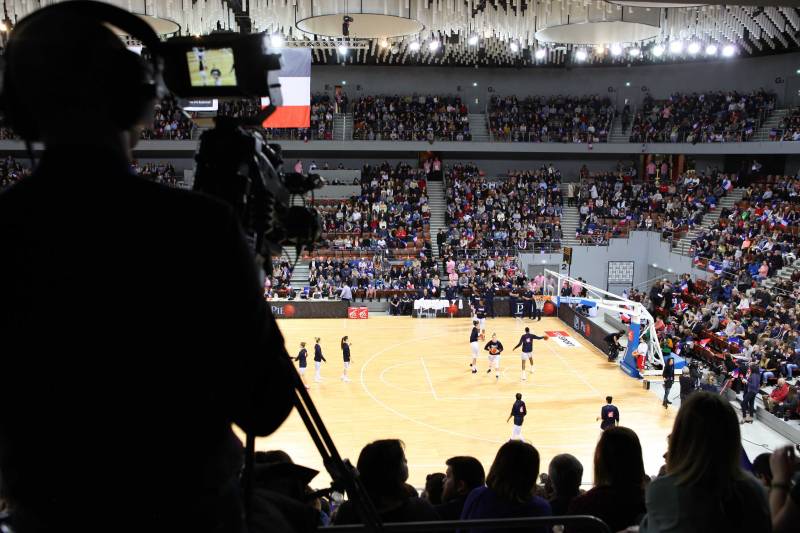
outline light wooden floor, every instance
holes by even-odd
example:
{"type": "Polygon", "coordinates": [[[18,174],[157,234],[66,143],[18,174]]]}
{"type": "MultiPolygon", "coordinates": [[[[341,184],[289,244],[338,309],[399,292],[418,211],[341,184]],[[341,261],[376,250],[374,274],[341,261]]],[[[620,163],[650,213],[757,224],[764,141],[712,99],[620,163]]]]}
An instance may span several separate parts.
{"type": "MultiPolygon", "coordinates": [[[[279,320],[290,354],[295,355],[300,341],[305,340],[313,354],[313,337],[319,336],[327,362],[322,368],[323,383],[313,383],[313,362],[310,358],[307,379],[312,388],[311,393],[343,457],[349,457],[355,463],[362,445],[379,438],[399,438],[405,441],[410,473],[409,483],[421,488],[428,472],[445,472],[444,460],[453,455],[472,455],[482,461],[487,472],[498,447],[510,437],[511,425],[506,422],[516,392],[522,392],[528,411],[522,435],[540,450],[543,472],[555,454],[573,453],[584,465],[584,484],[592,480],[592,455],[600,430],[595,419],[608,393],[621,411],[621,424],[635,429],[642,443],[646,471],[652,475],[658,472],[675,412],[664,410],[654,395],[642,388],[641,382],[627,376],[557,318],[545,318],[540,322],[520,322],[510,318],[487,319],[487,336],[496,331],[505,348],[500,381],[485,372],[489,365],[482,350],[477,376],[469,372],[469,319],[415,319],[404,317],[374,317],[367,320],[327,319],[279,320]],[[534,342],[535,371],[525,383],[520,380],[520,351],[510,352],[527,325],[540,336],[546,330],[569,331],[581,347],[563,348],[552,340],[534,342]],[[349,334],[352,345],[351,383],[341,382],[342,364],[339,340],[349,334]]],[[[315,448],[296,412],[274,435],[257,441],[257,449],[284,449],[296,462],[322,471],[312,486],[326,486],[328,479],[315,448]]]]}

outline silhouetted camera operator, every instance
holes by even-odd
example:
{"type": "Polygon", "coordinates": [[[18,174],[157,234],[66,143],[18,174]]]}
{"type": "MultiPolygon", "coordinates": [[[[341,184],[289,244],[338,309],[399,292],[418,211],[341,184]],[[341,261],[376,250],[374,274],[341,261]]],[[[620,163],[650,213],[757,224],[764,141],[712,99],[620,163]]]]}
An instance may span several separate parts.
{"type": "Polygon", "coordinates": [[[33,175],[0,195],[0,357],[3,381],[0,385],[0,473],[3,495],[11,504],[16,531],[242,531],[243,523],[237,476],[241,465],[241,444],[232,431],[232,423],[256,435],[270,434],[291,411],[289,370],[282,337],[263,300],[254,261],[230,207],[207,196],[166,188],[131,174],[131,149],[138,137],[137,126],[152,116],[157,94],[153,66],[129,51],[103,21],[135,35],[149,29],[137,18],[110,6],[95,14],[58,3],[22,20],[10,36],[2,98],[7,121],[25,140],[41,140],[47,147],[33,175]]]}

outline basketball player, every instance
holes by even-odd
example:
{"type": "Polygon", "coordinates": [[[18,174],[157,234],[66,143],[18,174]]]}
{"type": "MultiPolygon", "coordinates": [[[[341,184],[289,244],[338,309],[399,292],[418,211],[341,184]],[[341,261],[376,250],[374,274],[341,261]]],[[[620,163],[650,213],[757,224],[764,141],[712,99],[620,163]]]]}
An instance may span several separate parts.
{"type": "Polygon", "coordinates": [[[299,373],[302,381],[308,390],[310,388],[307,384],[305,380],[305,374],[307,367],[307,356],[306,343],[301,341],[300,346],[300,351],[296,357],[292,359],[299,362],[299,373]]]}
{"type": "Polygon", "coordinates": [[[530,364],[530,373],[533,374],[533,354],[532,356],[533,348],[533,340],[548,340],[547,336],[542,337],[531,333],[529,328],[525,327],[525,332],[520,338],[519,342],[511,351],[515,350],[522,345],[521,364],[522,369],[521,376],[521,380],[527,380],[525,369],[526,359],[530,364]]]}
{"type": "Polygon", "coordinates": [[[514,403],[510,414],[507,420],[507,424],[512,417],[514,418],[514,423],[512,431],[512,435],[510,440],[524,440],[522,436],[522,425],[524,421],[524,417],[527,415],[527,411],[525,403],[522,399],[522,394],[517,392],[515,396],[516,400],[514,403]]]}
{"type": "Polygon", "coordinates": [[[327,362],[323,355],[320,344],[320,339],[318,336],[315,340],[315,344],[314,348],[315,352],[314,354],[315,368],[315,382],[320,383],[322,380],[320,373],[321,367],[322,362],[327,362]]]}
{"type": "Polygon", "coordinates": [[[351,382],[347,374],[350,364],[350,348],[351,344],[348,336],[344,336],[341,340],[341,345],[343,360],[343,374],[340,379],[345,382],[351,382]]]}
{"type": "Polygon", "coordinates": [[[477,303],[474,308],[475,317],[479,323],[479,328],[481,333],[485,334],[485,328],[486,310],[485,303],[483,299],[479,299],[477,303]]]}
{"type": "Polygon", "coordinates": [[[473,320],[473,327],[470,334],[470,343],[472,359],[470,366],[472,374],[477,374],[477,369],[476,365],[479,347],[478,342],[479,339],[482,335],[478,328],[479,323],[477,320],[473,320]]]}
{"type": "Polygon", "coordinates": [[[501,342],[497,338],[496,333],[493,333],[490,341],[485,345],[484,349],[489,352],[489,368],[486,373],[491,373],[492,368],[490,367],[494,366],[496,379],[499,379],[499,370],[501,354],[504,348],[501,342]]]}
{"type": "Polygon", "coordinates": [[[201,85],[205,86],[207,83],[207,77],[208,75],[206,71],[204,60],[205,51],[204,48],[199,48],[195,47],[193,49],[196,59],[198,63],[198,72],[201,79],[201,85]]]}

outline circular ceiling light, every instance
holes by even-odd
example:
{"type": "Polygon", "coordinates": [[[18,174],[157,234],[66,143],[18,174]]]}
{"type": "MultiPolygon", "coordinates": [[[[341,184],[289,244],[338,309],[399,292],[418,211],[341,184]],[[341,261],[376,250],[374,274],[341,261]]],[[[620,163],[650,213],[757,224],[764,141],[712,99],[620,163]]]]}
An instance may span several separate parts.
{"type": "Polygon", "coordinates": [[[657,45],[652,48],[652,53],[654,57],[661,57],[666,49],[661,45],[657,45]]]}
{"type": "Polygon", "coordinates": [[[284,40],[283,36],[280,34],[273,34],[270,38],[270,45],[274,48],[279,48],[283,47],[285,41],[284,40]]]}
{"type": "Polygon", "coordinates": [[[434,40],[429,43],[428,47],[431,52],[434,52],[439,49],[440,45],[440,41],[434,40]]]}
{"type": "Polygon", "coordinates": [[[632,57],[639,57],[641,54],[641,50],[638,48],[633,48],[629,50],[629,55],[632,57]]]}
{"type": "Polygon", "coordinates": [[[700,52],[701,47],[699,43],[695,42],[692,42],[688,45],[687,50],[690,55],[695,55],[700,52]]]}
{"type": "Polygon", "coordinates": [[[723,47],[722,51],[722,55],[725,57],[732,57],[736,52],[736,48],[732,45],[727,45],[723,47]]]}
{"type": "Polygon", "coordinates": [[[382,48],[386,48],[389,46],[389,42],[385,39],[382,39],[379,43],[380,47],[382,48]]]}
{"type": "Polygon", "coordinates": [[[420,43],[416,41],[409,43],[409,50],[412,50],[410,51],[415,52],[419,50],[420,48],[420,43]]]}
{"type": "Polygon", "coordinates": [[[542,59],[544,58],[546,54],[546,50],[542,48],[540,48],[535,51],[534,55],[536,59],[542,59]]]}
{"type": "Polygon", "coordinates": [[[706,48],[705,50],[705,54],[709,56],[713,56],[717,54],[718,50],[717,46],[713,44],[709,44],[706,48]]]}
{"type": "Polygon", "coordinates": [[[342,44],[337,47],[338,53],[341,55],[347,55],[348,51],[348,47],[346,45],[342,44]]]}
{"type": "Polygon", "coordinates": [[[478,44],[479,40],[479,39],[478,35],[474,34],[472,34],[468,39],[468,43],[470,46],[474,46],[478,44]]]}
{"type": "Polygon", "coordinates": [[[576,60],[581,61],[585,61],[587,57],[587,53],[584,49],[580,49],[575,53],[576,60]]]}
{"type": "Polygon", "coordinates": [[[683,49],[683,42],[679,40],[677,40],[669,43],[669,49],[672,54],[678,54],[682,53],[683,49]]]}
{"type": "Polygon", "coordinates": [[[611,54],[614,56],[619,56],[622,52],[622,48],[619,43],[615,43],[611,45],[610,50],[611,54]]]}
{"type": "Polygon", "coordinates": [[[517,53],[519,50],[519,45],[515,42],[511,42],[510,45],[510,49],[512,53],[517,53]]]}

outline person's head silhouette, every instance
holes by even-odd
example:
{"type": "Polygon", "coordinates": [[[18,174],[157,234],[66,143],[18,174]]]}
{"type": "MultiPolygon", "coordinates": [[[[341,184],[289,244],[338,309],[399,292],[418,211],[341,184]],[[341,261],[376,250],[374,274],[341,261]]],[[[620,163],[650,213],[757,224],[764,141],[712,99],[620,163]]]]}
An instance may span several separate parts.
{"type": "Polygon", "coordinates": [[[144,41],[155,42],[158,37],[143,21],[119,8],[95,2],[68,2],[41,9],[21,20],[12,33],[7,47],[2,100],[6,119],[17,134],[29,141],[43,141],[47,148],[60,145],[99,145],[125,154],[138,137],[137,127],[150,117],[159,91],[153,66],[126,47],[122,41],[105,23],[111,23],[144,41]]]}

